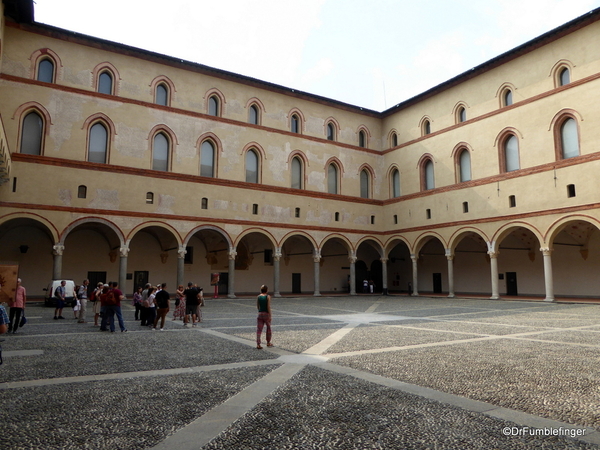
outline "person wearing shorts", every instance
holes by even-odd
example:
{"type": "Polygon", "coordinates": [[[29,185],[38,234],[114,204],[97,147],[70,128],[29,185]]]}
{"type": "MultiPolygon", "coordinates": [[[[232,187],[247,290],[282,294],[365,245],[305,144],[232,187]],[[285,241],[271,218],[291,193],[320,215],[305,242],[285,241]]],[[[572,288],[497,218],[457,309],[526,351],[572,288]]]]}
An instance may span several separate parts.
{"type": "Polygon", "coordinates": [[[184,322],[189,323],[191,316],[192,323],[192,327],[195,327],[197,322],[197,310],[199,303],[199,295],[198,290],[194,288],[192,283],[190,281],[188,284],[188,288],[184,291],[184,295],[186,299],[186,309],[184,322]]]}

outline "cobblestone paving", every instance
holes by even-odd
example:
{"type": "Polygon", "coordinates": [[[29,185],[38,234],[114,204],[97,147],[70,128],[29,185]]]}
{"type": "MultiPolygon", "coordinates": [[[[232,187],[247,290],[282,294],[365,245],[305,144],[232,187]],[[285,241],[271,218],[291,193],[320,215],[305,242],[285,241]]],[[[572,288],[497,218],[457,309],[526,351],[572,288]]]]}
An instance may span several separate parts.
{"type": "Polygon", "coordinates": [[[4,364],[0,366],[2,449],[230,449],[414,448],[419,449],[525,449],[534,448],[559,449],[600,448],[600,305],[390,296],[361,296],[273,299],[273,348],[255,349],[255,299],[207,299],[203,321],[198,328],[184,327],[181,321],[169,321],[164,332],[150,330],[134,321],[130,305],[123,306],[128,333],[99,332],[91,323],[79,324],[73,319],[52,321],[52,309],[33,304],[27,308],[28,324],[14,335],[3,335],[4,364]]]}

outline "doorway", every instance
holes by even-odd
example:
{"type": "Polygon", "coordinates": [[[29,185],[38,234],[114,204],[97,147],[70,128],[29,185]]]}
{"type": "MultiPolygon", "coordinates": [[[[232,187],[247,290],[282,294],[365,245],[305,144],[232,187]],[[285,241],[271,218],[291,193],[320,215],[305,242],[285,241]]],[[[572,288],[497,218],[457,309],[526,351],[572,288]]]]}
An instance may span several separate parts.
{"type": "Polygon", "coordinates": [[[297,294],[301,294],[301,273],[292,273],[292,293],[297,294]]]}
{"type": "Polygon", "coordinates": [[[517,283],[517,276],[516,272],[506,272],[506,277],[507,295],[512,296],[517,296],[518,294],[517,283]]]}
{"type": "Polygon", "coordinates": [[[442,292],[442,274],[440,273],[433,273],[433,292],[437,294],[443,293],[442,292]]]}

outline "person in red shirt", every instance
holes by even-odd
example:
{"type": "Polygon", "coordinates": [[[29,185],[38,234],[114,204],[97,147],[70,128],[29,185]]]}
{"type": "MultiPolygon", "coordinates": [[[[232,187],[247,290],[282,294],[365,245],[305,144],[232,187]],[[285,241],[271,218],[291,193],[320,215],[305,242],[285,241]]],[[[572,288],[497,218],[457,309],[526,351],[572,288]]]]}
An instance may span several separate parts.
{"type": "Polygon", "coordinates": [[[26,300],[26,289],[22,286],[20,277],[17,280],[17,286],[15,294],[15,300],[10,304],[10,308],[9,312],[10,316],[10,323],[8,328],[8,332],[17,333],[19,326],[21,316],[24,312],[26,300]]]}

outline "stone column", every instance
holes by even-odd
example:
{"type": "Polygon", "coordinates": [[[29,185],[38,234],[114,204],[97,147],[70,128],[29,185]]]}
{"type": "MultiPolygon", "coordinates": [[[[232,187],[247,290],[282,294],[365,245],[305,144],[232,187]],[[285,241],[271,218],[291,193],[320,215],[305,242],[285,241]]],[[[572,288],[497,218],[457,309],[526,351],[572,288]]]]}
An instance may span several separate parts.
{"type": "Polygon", "coordinates": [[[352,252],[348,259],[349,259],[350,265],[350,295],[356,295],[356,279],[355,264],[357,260],[357,258],[354,252],[352,252]]]}
{"type": "Polygon", "coordinates": [[[281,247],[276,247],[273,257],[274,278],[273,295],[275,297],[281,297],[280,290],[280,260],[282,256],[281,247]]]}
{"type": "Polygon", "coordinates": [[[61,280],[62,276],[62,257],[65,247],[61,244],[57,244],[53,246],[53,280],[61,280]]]}
{"type": "Polygon", "coordinates": [[[499,252],[489,251],[488,250],[488,254],[490,258],[491,278],[492,290],[492,294],[491,299],[500,299],[499,293],[498,272],[498,263],[497,259],[499,252]]]}
{"type": "Polygon", "coordinates": [[[128,246],[122,246],[119,250],[120,259],[119,264],[119,275],[118,280],[119,286],[121,291],[126,292],[127,272],[128,260],[128,256],[129,250],[128,246]]]}
{"type": "Polygon", "coordinates": [[[455,297],[454,288],[454,281],[453,260],[454,256],[452,253],[451,249],[446,249],[445,252],[447,260],[448,268],[448,275],[449,293],[448,297],[450,298],[454,298],[455,297]]]}
{"type": "Polygon", "coordinates": [[[235,287],[235,260],[237,253],[234,247],[230,247],[228,254],[228,298],[236,298],[234,291],[235,287]]]}
{"type": "Polygon", "coordinates": [[[554,302],[553,277],[552,264],[551,255],[552,249],[547,247],[543,248],[540,248],[540,250],[543,254],[544,269],[545,287],[546,296],[544,301],[550,302],[554,302]]]}
{"type": "Polygon", "coordinates": [[[185,278],[185,256],[187,252],[185,245],[181,245],[178,250],[177,273],[177,285],[186,286],[184,278],[185,278]]]}
{"type": "Polygon", "coordinates": [[[417,267],[418,255],[412,254],[411,253],[412,267],[412,275],[413,283],[412,292],[412,296],[417,296],[419,295],[417,286],[418,284],[418,276],[417,267]]]}
{"type": "Polygon", "coordinates": [[[313,254],[314,268],[314,296],[321,296],[320,291],[320,263],[321,257],[319,249],[315,249],[313,254]]]}
{"type": "Polygon", "coordinates": [[[388,295],[388,277],[387,266],[388,258],[380,258],[380,259],[382,263],[382,295],[388,295]]]}

